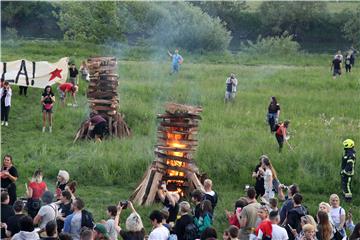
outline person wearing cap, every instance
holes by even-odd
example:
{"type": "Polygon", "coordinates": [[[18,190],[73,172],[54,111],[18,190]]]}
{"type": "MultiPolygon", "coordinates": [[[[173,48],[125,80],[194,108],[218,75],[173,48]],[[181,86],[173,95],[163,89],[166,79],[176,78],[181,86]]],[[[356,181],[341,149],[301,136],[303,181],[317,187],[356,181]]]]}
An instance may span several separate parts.
{"type": "Polygon", "coordinates": [[[73,98],[73,102],[72,106],[77,106],[76,97],[76,93],[78,90],[78,86],[72,83],[63,83],[58,86],[58,90],[60,95],[61,105],[63,107],[65,106],[66,94],[67,93],[71,93],[71,94],[73,98]]]}
{"type": "Polygon", "coordinates": [[[59,200],[61,195],[61,192],[64,191],[66,186],[69,181],[70,177],[68,172],[64,170],[59,170],[57,177],[56,188],[55,194],[57,199],[59,200]]]}
{"type": "Polygon", "coordinates": [[[356,153],[354,149],[355,144],[353,140],[351,139],[346,139],[343,143],[345,153],[344,154],[342,158],[341,173],[340,171],[341,177],[342,188],[343,194],[346,200],[350,201],[352,200],[351,181],[354,174],[356,157],[355,158],[355,153],[356,153]]]}
{"type": "Polygon", "coordinates": [[[33,222],[35,224],[39,224],[39,228],[45,230],[46,224],[50,221],[55,219],[59,215],[58,211],[58,207],[55,203],[51,203],[53,202],[53,195],[54,194],[49,191],[45,191],[47,192],[44,192],[41,198],[41,199],[44,204],[40,209],[36,216],[34,217],[33,222]]]}
{"type": "Polygon", "coordinates": [[[101,240],[106,239],[106,240],[110,239],[107,231],[104,225],[102,224],[96,224],[94,228],[94,240],[101,240]]]}
{"type": "Polygon", "coordinates": [[[225,100],[224,98],[225,103],[229,101],[234,101],[237,90],[238,80],[236,78],[234,73],[231,73],[229,79],[228,77],[226,81],[226,85],[225,100]]]}
{"type": "Polygon", "coordinates": [[[184,236],[186,232],[186,227],[193,223],[194,221],[193,217],[191,214],[191,207],[188,201],[183,201],[179,203],[180,209],[180,218],[177,219],[174,228],[174,233],[177,235],[178,239],[179,240],[183,240],[185,236],[184,236]]]}

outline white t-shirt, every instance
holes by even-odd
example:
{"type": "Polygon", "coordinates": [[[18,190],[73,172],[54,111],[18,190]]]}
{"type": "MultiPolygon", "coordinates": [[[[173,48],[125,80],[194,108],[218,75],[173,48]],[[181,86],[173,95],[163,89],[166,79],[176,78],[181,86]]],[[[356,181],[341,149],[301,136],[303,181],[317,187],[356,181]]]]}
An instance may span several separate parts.
{"type": "Polygon", "coordinates": [[[41,207],[38,213],[39,216],[41,216],[41,221],[39,225],[39,226],[41,229],[45,229],[46,224],[51,221],[56,219],[56,218],[58,215],[58,208],[56,204],[52,203],[41,207]]]}
{"type": "Polygon", "coordinates": [[[149,236],[149,240],[167,240],[169,238],[170,234],[169,230],[165,227],[163,225],[161,226],[156,228],[151,232],[149,236]]]}
{"type": "Polygon", "coordinates": [[[117,233],[115,229],[115,223],[114,219],[108,219],[105,224],[105,227],[108,233],[111,240],[116,240],[118,236],[117,237],[117,233]]]}
{"type": "Polygon", "coordinates": [[[272,239],[275,240],[285,240],[289,239],[288,236],[287,232],[284,228],[279,226],[280,225],[272,224],[272,239]]]}
{"type": "Polygon", "coordinates": [[[344,209],[340,207],[334,208],[332,207],[330,211],[330,214],[334,224],[335,224],[336,227],[339,227],[340,225],[340,218],[341,216],[345,216],[345,211],[344,209]]]}

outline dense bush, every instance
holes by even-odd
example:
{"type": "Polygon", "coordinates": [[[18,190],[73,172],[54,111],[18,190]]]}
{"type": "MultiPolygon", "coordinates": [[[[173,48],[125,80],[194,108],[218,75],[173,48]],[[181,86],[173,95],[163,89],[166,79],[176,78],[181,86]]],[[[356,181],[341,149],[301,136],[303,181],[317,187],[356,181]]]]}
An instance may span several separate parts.
{"type": "Polygon", "coordinates": [[[287,56],[299,52],[300,45],[295,41],[293,39],[293,35],[289,35],[285,32],[283,35],[279,36],[262,38],[260,35],[256,41],[257,42],[247,41],[246,43],[242,43],[241,49],[245,52],[252,55],[262,55],[283,56],[287,56]]]}

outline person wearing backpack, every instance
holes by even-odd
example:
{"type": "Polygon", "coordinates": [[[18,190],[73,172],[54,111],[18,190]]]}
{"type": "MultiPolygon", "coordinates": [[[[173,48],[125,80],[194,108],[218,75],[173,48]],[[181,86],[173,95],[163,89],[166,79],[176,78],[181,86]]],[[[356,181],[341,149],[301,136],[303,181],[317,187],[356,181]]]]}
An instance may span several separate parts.
{"type": "Polygon", "coordinates": [[[174,227],[174,231],[173,232],[177,235],[177,239],[180,240],[191,240],[196,238],[198,233],[197,228],[194,223],[194,220],[192,215],[191,214],[191,208],[190,204],[186,201],[184,201],[179,204],[180,208],[180,218],[177,219],[174,227]]]}
{"type": "Polygon", "coordinates": [[[207,228],[212,226],[213,221],[212,217],[212,211],[211,202],[208,200],[203,200],[201,203],[201,213],[199,218],[195,217],[194,220],[195,225],[197,226],[199,235],[201,235],[207,228]]]}
{"type": "Polygon", "coordinates": [[[80,198],[76,198],[72,203],[73,209],[73,213],[69,215],[65,218],[63,232],[66,233],[70,233],[74,240],[78,240],[80,237],[80,229],[83,227],[87,227],[91,229],[93,229],[94,225],[94,220],[93,222],[92,214],[84,209],[85,205],[85,204],[80,198]]]}
{"type": "Polygon", "coordinates": [[[337,235],[336,231],[340,233],[342,237],[346,237],[345,225],[346,219],[346,213],[344,209],[340,205],[340,199],[338,195],[336,194],[332,194],[329,199],[331,207],[330,212],[331,217],[333,222],[335,226],[336,232],[335,230],[335,235],[337,235]]]}
{"type": "Polygon", "coordinates": [[[355,154],[354,145],[355,145],[354,141],[350,139],[346,139],[343,143],[345,153],[344,154],[342,158],[341,173],[340,171],[341,175],[342,188],[344,196],[347,201],[351,201],[352,200],[351,181],[354,174],[356,157],[355,154]]]}

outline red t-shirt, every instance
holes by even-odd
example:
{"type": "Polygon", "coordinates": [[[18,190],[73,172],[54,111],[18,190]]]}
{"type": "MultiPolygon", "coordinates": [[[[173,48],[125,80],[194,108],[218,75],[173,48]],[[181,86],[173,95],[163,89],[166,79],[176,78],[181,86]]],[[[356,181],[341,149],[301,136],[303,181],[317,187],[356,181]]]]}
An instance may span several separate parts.
{"type": "Polygon", "coordinates": [[[73,87],[73,84],[71,83],[64,83],[60,85],[59,88],[61,91],[66,92],[71,92],[73,87]]]}
{"type": "Polygon", "coordinates": [[[283,136],[283,129],[286,135],[286,128],[283,123],[281,124],[280,125],[276,132],[276,135],[283,136]]]}
{"type": "Polygon", "coordinates": [[[36,200],[40,199],[45,191],[45,190],[47,187],[46,183],[44,182],[39,183],[35,182],[31,182],[28,184],[28,188],[29,187],[33,190],[32,199],[36,199],[36,200]]]}
{"type": "Polygon", "coordinates": [[[271,238],[272,236],[272,225],[271,221],[267,220],[265,220],[260,223],[260,224],[257,228],[255,232],[256,236],[258,236],[259,230],[261,230],[263,234],[263,237],[268,236],[271,238]]]}

